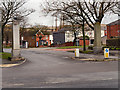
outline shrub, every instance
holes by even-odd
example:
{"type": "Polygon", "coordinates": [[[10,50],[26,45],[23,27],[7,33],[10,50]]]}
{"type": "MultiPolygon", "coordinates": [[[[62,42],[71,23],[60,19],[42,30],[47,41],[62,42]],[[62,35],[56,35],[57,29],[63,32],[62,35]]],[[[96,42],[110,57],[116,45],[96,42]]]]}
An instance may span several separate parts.
{"type": "Polygon", "coordinates": [[[93,46],[88,46],[88,49],[93,50],[93,46]]]}

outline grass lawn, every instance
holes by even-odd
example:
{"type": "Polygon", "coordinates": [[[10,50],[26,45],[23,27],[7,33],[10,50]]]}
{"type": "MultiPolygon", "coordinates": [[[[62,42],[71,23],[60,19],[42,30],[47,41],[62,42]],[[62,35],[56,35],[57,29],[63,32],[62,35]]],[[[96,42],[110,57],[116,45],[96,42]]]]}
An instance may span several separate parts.
{"type": "Polygon", "coordinates": [[[4,59],[8,59],[8,57],[11,57],[11,53],[7,53],[3,52],[5,53],[0,53],[0,58],[4,59]]]}
{"type": "Polygon", "coordinates": [[[8,48],[8,49],[13,47],[8,46],[4,46],[4,48],[8,48]]]}
{"type": "MultiPolygon", "coordinates": [[[[79,48],[83,48],[83,46],[67,46],[65,47],[59,47],[56,49],[70,49],[79,48]]],[[[88,47],[87,45],[86,47],[88,47]]]]}
{"type": "MultiPolygon", "coordinates": [[[[93,51],[91,50],[84,51],[80,50],[79,52],[81,53],[88,54],[93,53],[93,51]]],[[[74,53],[76,51],[67,51],[69,52],[73,52],[74,53]]]]}

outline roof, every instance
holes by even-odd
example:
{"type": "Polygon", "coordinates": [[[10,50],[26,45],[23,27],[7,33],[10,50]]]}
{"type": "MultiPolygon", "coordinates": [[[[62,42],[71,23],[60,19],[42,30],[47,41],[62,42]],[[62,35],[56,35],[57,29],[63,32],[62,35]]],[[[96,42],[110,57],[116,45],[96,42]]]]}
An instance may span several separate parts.
{"type": "Polygon", "coordinates": [[[109,24],[107,24],[107,26],[116,25],[120,25],[120,19],[117,20],[109,24]]]}

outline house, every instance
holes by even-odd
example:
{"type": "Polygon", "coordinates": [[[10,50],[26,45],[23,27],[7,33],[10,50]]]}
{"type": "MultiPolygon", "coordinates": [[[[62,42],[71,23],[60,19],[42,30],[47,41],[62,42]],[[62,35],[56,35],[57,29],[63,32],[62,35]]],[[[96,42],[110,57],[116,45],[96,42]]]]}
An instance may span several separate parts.
{"type": "Polygon", "coordinates": [[[36,31],[27,31],[23,34],[19,36],[22,37],[20,39],[21,47],[25,48],[26,46],[26,42],[28,42],[28,47],[36,47],[36,35],[35,37],[36,31]]]}
{"type": "Polygon", "coordinates": [[[49,34],[44,35],[46,34],[44,33],[39,30],[37,31],[29,31],[25,33],[23,33],[25,34],[21,36],[21,46],[24,47],[26,46],[26,42],[28,42],[28,47],[37,47],[50,46],[53,42],[53,36],[49,34]]]}
{"type": "Polygon", "coordinates": [[[56,44],[63,44],[67,42],[73,42],[74,38],[74,32],[70,30],[72,29],[70,28],[63,28],[58,31],[53,33],[53,43],[56,44]]]}
{"type": "Polygon", "coordinates": [[[45,34],[47,35],[43,34],[44,33],[39,30],[35,35],[36,37],[36,47],[49,46],[53,43],[53,35],[51,35],[45,34]]]}
{"type": "Polygon", "coordinates": [[[118,38],[120,35],[120,19],[118,20],[117,20],[107,25],[107,39],[114,38],[118,38]]]}
{"type": "MultiPolygon", "coordinates": [[[[65,27],[61,29],[57,30],[59,31],[53,33],[53,35],[54,41],[53,39],[54,43],[55,44],[62,44],[68,42],[73,42],[74,38],[74,33],[71,27],[72,26],[68,27],[65,27]]],[[[93,45],[94,41],[94,30],[91,30],[88,26],[85,30],[85,36],[88,36],[89,37],[89,41],[88,40],[88,38],[86,41],[87,45],[91,45],[93,45]],[[89,43],[89,44],[87,43],[89,42],[89,43]]],[[[79,40],[79,45],[83,45],[83,39],[80,38],[83,36],[82,31],[82,29],[81,31],[78,27],[76,30],[76,36],[79,40]]],[[[107,28],[105,24],[102,24],[101,27],[101,37],[104,38],[104,36],[108,35],[106,33],[107,28]]],[[[106,41],[107,40],[103,39],[102,38],[102,43],[106,44],[105,40],[106,41]]]]}

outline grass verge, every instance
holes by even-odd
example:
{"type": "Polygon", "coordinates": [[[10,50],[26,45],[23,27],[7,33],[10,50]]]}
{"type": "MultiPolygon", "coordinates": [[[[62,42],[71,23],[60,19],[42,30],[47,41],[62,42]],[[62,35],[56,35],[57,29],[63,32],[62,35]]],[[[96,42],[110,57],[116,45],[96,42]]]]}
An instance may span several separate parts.
{"type": "MultiPolygon", "coordinates": [[[[78,52],[86,54],[90,54],[93,53],[93,50],[90,50],[84,51],[81,50],[78,52]]],[[[73,50],[71,51],[67,51],[70,52],[74,52],[72,53],[76,52],[73,50]]]]}
{"type": "MultiPolygon", "coordinates": [[[[65,47],[59,47],[56,49],[70,49],[79,48],[83,48],[83,46],[67,46],[65,47]]],[[[88,47],[87,45],[86,47],[88,47]]]]}
{"type": "Polygon", "coordinates": [[[9,59],[7,58],[11,57],[11,53],[9,53],[3,52],[5,53],[0,53],[0,58],[5,59],[9,59]]]}

